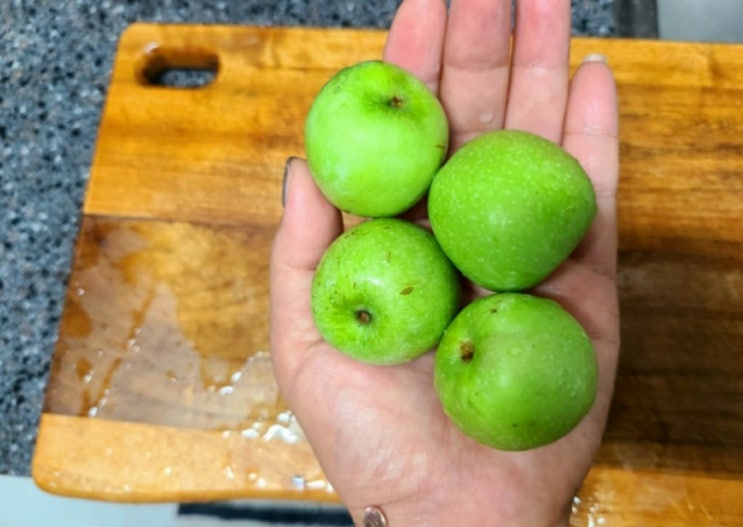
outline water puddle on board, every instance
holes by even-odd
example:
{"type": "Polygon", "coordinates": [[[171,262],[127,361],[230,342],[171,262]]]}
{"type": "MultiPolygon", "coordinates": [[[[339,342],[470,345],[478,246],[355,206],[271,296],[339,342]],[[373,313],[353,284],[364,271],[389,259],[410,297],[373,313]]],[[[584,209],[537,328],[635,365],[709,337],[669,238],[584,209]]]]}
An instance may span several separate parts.
{"type": "Polygon", "coordinates": [[[274,432],[288,411],[280,396],[272,372],[268,346],[268,262],[273,229],[267,226],[216,227],[177,222],[110,220],[86,216],[82,228],[75,265],[69,283],[67,300],[47,394],[46,412],[210,430],[250,431],[281,440],[286,436],[274,432]]]}

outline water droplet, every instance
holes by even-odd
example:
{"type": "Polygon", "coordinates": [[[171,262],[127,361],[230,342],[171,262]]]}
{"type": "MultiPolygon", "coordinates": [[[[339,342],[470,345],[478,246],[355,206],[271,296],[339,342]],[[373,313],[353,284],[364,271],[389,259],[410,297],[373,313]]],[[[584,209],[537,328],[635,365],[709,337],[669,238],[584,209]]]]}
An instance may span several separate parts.
{"type": "Polygon", "coordinates": [[[260,435],[257,431],[251,428],[247,429],[245,429],[241,431],[241,435],[245,438],[250,439],[257,439],[260,435]]]}
{"type": "Polygon", "coordinates": [[[306,486],[305,477],[300,475],[296,475],[291,478],[292,485],[295,489],[300,490],[304,490],[306,486]]]}
{"type": "Polygon", "coordinates": [[[318,480],[314,480],[307,482],[306,483],[306,488],[312,490],[322,490],[326,488],[327,483],[326,481],[321,479],[316,479],[318,480]]]}
{"type": "Polygon", "coordinates": [[[132,337],[127,340],[127,349],[133,353],[138,353],[141,349],[136,339],[132,337]]]}
{"type": "Polygon", "coordinates": [[[93,374],[93,366],[91,362],[84,358],[80,358],[75,365],[78,378],[84,383],[87,384],[91,381],[93,374]]]}
{"type": "Polygon", "coordinates": [[[298,436],[292,429],[276,424],[270,426],[262,438],[267,441],[278,439],[286,443],[291,444],[295,443],[299,440],[298,436]]]}

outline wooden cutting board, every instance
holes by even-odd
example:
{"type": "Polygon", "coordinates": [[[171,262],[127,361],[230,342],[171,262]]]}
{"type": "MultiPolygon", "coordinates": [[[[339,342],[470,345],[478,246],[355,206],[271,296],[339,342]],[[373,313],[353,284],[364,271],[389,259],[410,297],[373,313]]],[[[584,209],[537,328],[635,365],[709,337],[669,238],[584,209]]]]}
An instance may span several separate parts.
{"type": "MultiPolygon", "coordinates": [[[[333,501],[337,499],[273,381],[267,339],[267,280],[269,247],[281,210],[281,177],[286,156],[303,153],[302,132],[305,113],[319,88],[337,69],[363,59],[380,57],[386,33],[378,31],[155,25],[136,25],[121,38],[100,130],[33,463],[33,477],[40,487],[55,494],[134,502],[255,498],[333,501]],[[151,78],[169,66],[215,69],[217,78],[206,87],[185,89],[153,85],[151,78]]],[[[614,404],[601,452],[574,504],[573,525],[743,525],[743,272],[743,46],[590,39],[573,40],[573,66],[588,52],[606,53],[618,79],[621,105],[620,268],[622,354],[614,404]]]]}

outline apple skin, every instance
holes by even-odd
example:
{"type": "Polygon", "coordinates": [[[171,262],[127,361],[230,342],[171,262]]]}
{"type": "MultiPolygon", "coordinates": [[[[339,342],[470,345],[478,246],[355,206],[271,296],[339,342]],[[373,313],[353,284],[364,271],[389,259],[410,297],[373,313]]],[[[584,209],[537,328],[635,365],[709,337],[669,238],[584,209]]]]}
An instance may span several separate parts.
{"type": "Polygon", "coordinates": [[[410,360],[435,347],[448,324],[457,312],[460,296],[460,276],[441,250],[431,233],[406,220],[381,218],[366,221],[347,231],[336,239],[323,256],[314,276],[311,291],[311,308],[316,327],[324,339],[336,349],[362,362],[384,365],[401,363],[410,360]]]}
{"type": "Polygon", "coordinates": [[[528,450],[556,441],[575,427],[588,412],[595,398],[597,387],[597,366],[595,353],[591,342],[578,322],[555,301],[520,293],[500,293],[480,298],[464,308],[450,324],[440,342],[435,361],[435,386],[445,412],[464,433],[481,443],[502,450],[528,450]]]}
{"type": "Polygon", "coordinates": [[[448,145],[448,121],[439,101],[426,85],[410,73],[392,64],[380,61],[365,61],[341,70],[320,90],[308,113],[305,125],[305,143],[308,162],[315,181],[328,200],[343,211],[363,217],[394,217],[412,207],[427,191],[434,175],[444,160],[448,145]]]}
{"type": "Polygon", "coordinates": [[[428,211],[433,231],[442,248],[462,274],[477,284],[492,291],[514,291],[527,289],[539,283],[570,255],[590,227],[597,210],[593,185],[578,161],[557,145],[541,137],[522,131],[502,130],[484,134],[463,145],[438,172],[431,185],[428,201],[428,211]]]}

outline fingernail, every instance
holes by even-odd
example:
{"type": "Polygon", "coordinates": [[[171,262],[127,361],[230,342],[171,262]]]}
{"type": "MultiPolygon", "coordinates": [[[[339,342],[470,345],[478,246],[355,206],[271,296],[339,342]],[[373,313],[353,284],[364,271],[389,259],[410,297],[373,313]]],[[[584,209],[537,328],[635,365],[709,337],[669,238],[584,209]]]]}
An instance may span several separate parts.
{"type": "Polygon", "coordinates": [[[606,64],[608,62],[606,56],[602,54],[598,53],[592,53],[587,55],[583,58],[582,63],[599,62],[606,64]]]}
{"type": "Polygon", "coordinates": [[[287,198],[288,188],[288,183],[290,172],[291,164],[296,158],[296,156],[290,156],[286,161],[284,169],[282,185],[282,207],[285,207],[287,198]]]}
{"type": "Polygon", "coordinates": [[[377,506],[370,506],[365,508],[363,517],[364,523],[364,527],[387,527],[387,520],[385,515],[381,508],[377,506]]]}

